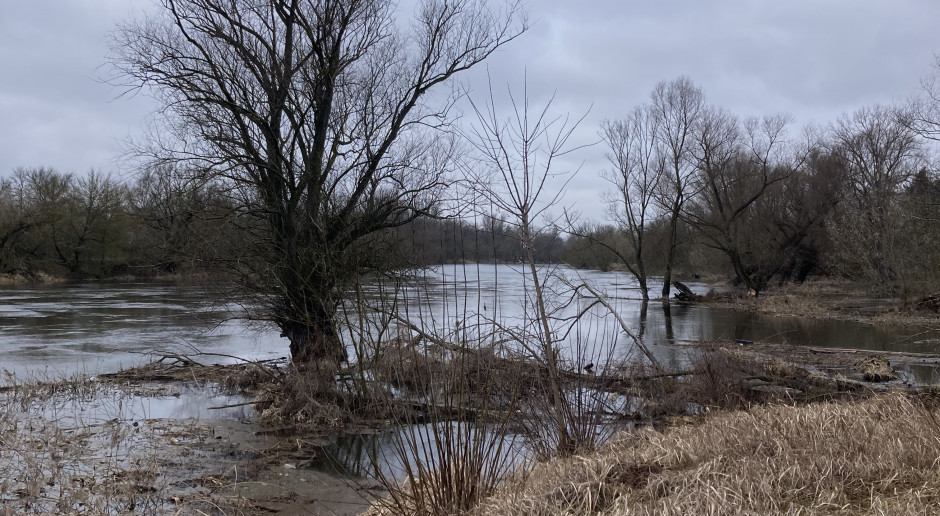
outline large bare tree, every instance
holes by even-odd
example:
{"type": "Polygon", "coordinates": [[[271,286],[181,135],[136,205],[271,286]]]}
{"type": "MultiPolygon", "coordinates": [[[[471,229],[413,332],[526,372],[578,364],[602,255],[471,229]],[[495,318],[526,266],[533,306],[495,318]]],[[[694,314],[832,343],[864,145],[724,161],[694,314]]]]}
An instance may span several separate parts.
{"type": "Polygon", "coordinates": [[[696,184],[697,195],[688,204],[686,216],[704,238],[705,245],[720,251],[728,257],[737,278],[754,294],[761,292],[771,277],[789,261],[788,255],[799,241],[791,243],[780,235],[782,231],[770,210],[766,209],[763,197],[767,194],[783,195],[774,185],[788,178],[801,164],[804,153],[786,142],[786,128],[790,120],[788,116],[782,115],[749,118],[742,123],[733,115],[719,108],[710,107],[704,111],[696,138],[694,153],[697,161],[696,184]]]}
{"type": "Polygon", "coordinates": [[[848,262],[864,256],[864,267],[883,283],[891,283],[897,279],[899,253],[904,254],[893,242],[898,235],[902,214],[898,207],[897,196],[901,189],[925,164],[922,144],[908,123],[909,117],[904,109],[894,106],[863,107],[850,115],[845,115],[832,125],[832,153],[840,159],[846,172],[845,202],[840,205],[834,236],[848,262]]]}
{"type": "Polygon", "coordinates": [[[499,10],[478,0],[424,0],[410,24],[397,21],[394,2],[386,0],[161,0],[159,13],[144,20],[120,25],[114,35],[112,60],[121,79],[132,88],[146,88],[159,101],[167,135],[174,136],[172,145],[156,145],[158,157],[191,161],[227,180],[243,203],[242,213],[256,220],[251,257],[238,260],[250,290],[266,294],[267,318],[275,322],[287,337],[294,362],[338,363],[346,356],[338,335],[336,311],[348,287],[361,276],[369,262],[353,252],[366,237],[387,228],[400,226],[432,211],[448,181],[448,153],[434,133],[446,125],[454,91],[442,88],[452,76],[473,67],[525,30],[525,20],[518,3],[507,4],[499,10]]]}
{"type": "Polygon", "coordinates": [[[660,119],[650,105],[646,104],[635,108],[624,120],[608,121],[603,124],[601,135],[608,148],[607,158],[612,168],[601,175],[611,183],[615,190],[606,197],[609,211],[621,234],[625,235],[630,247],[626,254],[613,246],[597,241],[613,252],[636,279],[644,301],[649,301],[646,266],[644,259],[648,226],[657,213],[655,200],[665,173],[667,156],[658,137],[660,119]]]}
{"type": "Polygon", "coordinates": [[[658,83],[651,94],[652,109],[658,119],[656,126],[656,136],[665,154],[666,169],[659,184],[659,202],[667,217],[669,230],[662,291],[663,303],[668,302],[670,292],[672,272],[679,243],[679,227],[685,203],[694,195],[694,176],[696,161],[692,152],[695,140],[695,134],[706,108],[703,91],[686,76],[671,81],[658,83]]]}

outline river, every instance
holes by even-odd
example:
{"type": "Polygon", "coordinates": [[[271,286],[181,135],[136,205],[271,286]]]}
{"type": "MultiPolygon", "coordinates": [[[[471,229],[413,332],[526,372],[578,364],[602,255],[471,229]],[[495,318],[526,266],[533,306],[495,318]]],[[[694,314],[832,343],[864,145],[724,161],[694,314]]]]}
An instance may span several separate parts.
{"type": "MultiPolygon", "coordinates": [[[[287,343],[274,328],[250,324],[231,315],[238,312],[237,305],[220,303],[218,293],[207,287],[189,285],[103,282],[0,287],[0,368],[21,376],[59,377],[76,373],[95,374],[143,363],[168,352],[190,355],[200,351],[207,362],[231,363],[237,357],[253,360],[286,357],[287,343]]],[[[625,273],[557,268],[554,272],[572,283],[586,282],[605,294],[630,329],[639,336],[660,362],[677,367],[688,360],[692,343],[700,340],[737,339],[874,350],[940,353],[940,333],[909,326],[874,326],[848,321],[771,316],[700,306],[670,305],[668,310],[655,301],[644,308],[632,277],[625,273]]],[[[446,265],[428,271],[399,293],[398,310],[430,331],[443,334],[459,327],[458,321],[486,319],[509,326],[523,323],[531,295],[531,280],[515,265],[446,265]]],[[[595,306],[566,340],[570,349],[588,344],[588,358],[613,350],[621,358],[635,352],[635,346],[603,308],[595,306]]],[[[549,292],[550,305],[557,306],[566,298],[567,288],[559,287],[549,292]]],[[[556,313],[570,315],[591,301],[582,298],[556,313]]],[[[688,286],[701,295],[709,290],[708,285],[689,281],[688,286]]],[[[380,289],[374,284],[364,289],[367,298],[376,299],[380,289]]],[[[656,296],[661,285],[652,282],[650,291],[656,296]]]]}

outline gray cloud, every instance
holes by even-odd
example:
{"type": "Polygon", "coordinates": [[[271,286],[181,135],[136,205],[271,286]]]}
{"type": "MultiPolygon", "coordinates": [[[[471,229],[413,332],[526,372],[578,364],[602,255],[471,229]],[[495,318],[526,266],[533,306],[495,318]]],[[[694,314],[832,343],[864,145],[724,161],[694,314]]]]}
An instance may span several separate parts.
{"type": "MultiPolygon", "coordinates": [[[[508,83],[519,92],[525,73],[532,102],[538,105],[555,93],[555,109],[578,116],[591,109],[576,137],[577,145],[597,141],[597,125],[602,119],[620,117],[646,98],[656,82],[687,74],[703,88],[709,100],[743,116],[790,111],[799,123],[827,123],[842,113],[875,103],[888,103],[916,92],[920,78],[931,70],[934,52],[940,51],[940,33],[934,26],[940,15],[940,3],[930,0],[899,0],[888,2],[845,0],[795,0],[774,3],[761,0],[572,1],[568,0],[533,0],[527,4],[532,24],[530,32],[491,58],[486,69],[474,70],[464,79],[478,97],[486,88],[487,71],[498,91],[508,83]]],[[[98,81],[107,52],[106,37],[116,21],[153,8],[150,2],[121,0],[0,0],[0,175],[17,166],[52,166],[67,171],[83,172],[92,167],[121,173],[119,140],[140,132],[151,105],[146,97],[113,100],[118,91],[98,81]]],[[[600,216],[597,170],[603,167],[603,148],[596,146],[580,151],[559,165],[571,169],[581,166],[582,175],[567,196],[592,216],[600,216]]]]}
{"type": "Polygon", "coordinates": [[[146,99],[114,100],[119,91],[100,81],[107,50],[106,37],[116,21],[141,9],[146,3],[116,0],[68,1],[39,0],[28,2],[5,1],[0,8],[0,98],[0,173],[6,174],[16,166],[51,166],[64,171],[84,172],[91,168],[116,171],[120,148],[119,141],[138,130],[151,108],[146,99]]]}

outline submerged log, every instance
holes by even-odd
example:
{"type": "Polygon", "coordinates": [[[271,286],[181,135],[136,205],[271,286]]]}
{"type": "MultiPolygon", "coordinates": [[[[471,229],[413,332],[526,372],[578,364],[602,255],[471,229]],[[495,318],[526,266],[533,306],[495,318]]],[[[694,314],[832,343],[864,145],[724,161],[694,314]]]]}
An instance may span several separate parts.
{"type": "Polygon", "coordinates": [[[698,297],[689,287],[682,283],[678,281],[673,281],[672,284],[674,288],[678,291],[674,296],[679,302],[686,303],[693,303],[697,301],[698,297]]]}
{"type": "Polygon", "coordinates": [[[608,392],[625,393],[645,382],[649,382],[671,378],[679,378],[688,376],[698,373],[690,370],[639,375],[590,374],[580,373],[575,371],[564,370],[559,373],[564,382],[577,383],[586,386],[608,392]]]}

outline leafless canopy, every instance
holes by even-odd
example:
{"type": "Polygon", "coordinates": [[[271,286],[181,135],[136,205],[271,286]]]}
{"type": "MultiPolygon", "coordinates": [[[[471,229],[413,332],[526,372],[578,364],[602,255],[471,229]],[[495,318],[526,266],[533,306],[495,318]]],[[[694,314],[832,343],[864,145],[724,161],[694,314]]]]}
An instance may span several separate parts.
{"type": "Polygon", "coordinates": [[[657,137],[661,121],[651,105],[645,104],[634,109],[626,119],[606,122],[602,126],[601,135],[608,148],[607,158],[612,168],[601,175],[614,186],[615,191],[607,196],[609,211],[621,232],[628,238],[632,252],[631,258],[610,247],[637,280],[644,300],[649,298],[646,270],[644,262],[644,246],[648,225],[657,216],[657,200],[664,178],[667,158],[664,145],[657,137]]]}
{"type": "Polygon", "coordinates": [[[360,274],[362,268],[348,265],[347,251],[360,239],[382,229],[401,225],[432,210],[449,176],[448,138],[430,137],[430,132],[445,126],[453,96],[446,91],[429,95],[454,75],[475,66],[526,29],[520,6],[514,2],[499,10],[477,0],[424,0],[409,26],[396,19],[394,2],[381,0],[161,0],[160,15],[120,26],[114,34],[112,48],[116,77],[132,90],[143,88],[160,102],[165,127],[159,144],[152,142],[153,158],[196,161],[200,167],[226,179],[246,202],[245,212],[259,217],[263,259],[252,269],[253,282],[266,292],[275,292],[272,317],[290,340],[293,357],[338,358],[342,351],[335,333],[334,314],[343,287],[360,274]]]}

